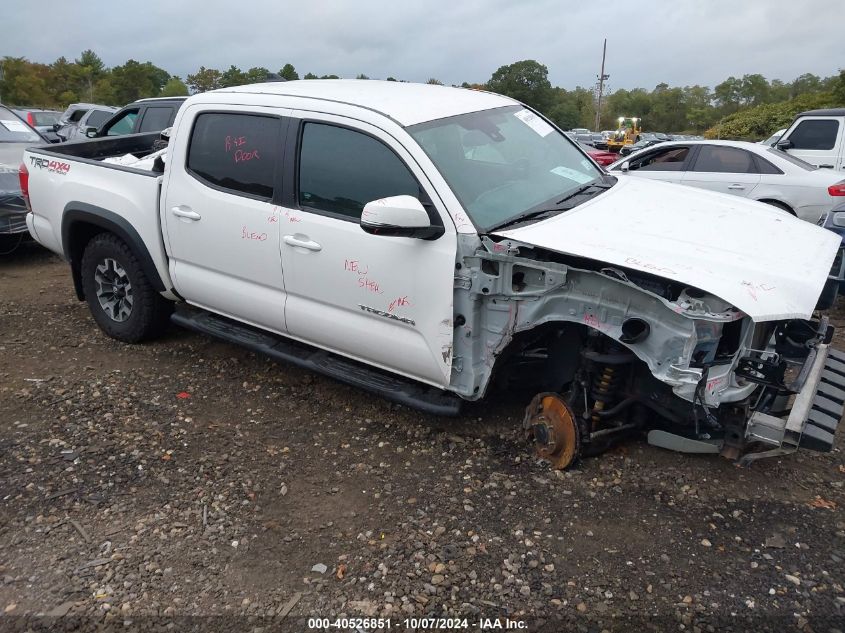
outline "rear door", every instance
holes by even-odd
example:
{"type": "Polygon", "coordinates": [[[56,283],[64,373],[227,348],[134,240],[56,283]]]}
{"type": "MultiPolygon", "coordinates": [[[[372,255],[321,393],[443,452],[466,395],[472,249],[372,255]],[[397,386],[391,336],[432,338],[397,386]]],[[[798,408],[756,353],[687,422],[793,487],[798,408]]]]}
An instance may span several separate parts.
{"type": "Polygon", "coordinates": [[[629,166],[629,173],[634,176],[669,182],[680,183],[684,175],[684,171],[688,162],[691,153],[689,145],[674,145],[667,147],[661,147],[644,153],[627,161],[629,166]]]}
{"type": "Polygon", "coordinates": [[[838,163],[841,168],[842,154],[842,146],[845,141],[845,130],[843,124],[843,117],[829,116],[814,116],[801,119],[789,130],[784,135],[780,141],[789,140],[792,145],[787,151],[791,154],[814,165],[824,168],[835,169],[838,163]]]}
{"type": "Polygon", "coordinates": [[[720,145],[701,145],[690,167],[682,179],[683,184],[718,192],[747,197],[759,183],[761,177],[756,163],[751,153],[743,149],[720,145]]]}
{"type": "Polygon", "coordinates": [[[181,120],[179,136],[170,147],[168,176],[165,181],[161,212],[170,264],[170,271],[176,289],[189,303],[278,332],[284,332],[284,289],[280,258],[279,216],[275,204],[281,193],[279,171],[283,158],[283,141],[287,127],[289,110],[256,106],[220,106],[211,111],[207,105],[190,107],[181,120]]]}
{"type": "Polygon", "coordinates": [[[450,217],[426,176],[409,151],[390,134],[368,123],[333,115],[295,112],[299,120],[293,147],[286,154],[294,156],[289,169],[292,185],[280,217],[286,296],[285,318],[291,335],[330,350],[437,386],[448,386],[451,371],[453,282],[456,251],[456,232],[450,217]],[[445,234],[433,240],[380,236],[364,232],[359,225],[363,204],[388,196],[403,194],[416,196],[428,210],[432,223],[444,226],[445,234]]]}

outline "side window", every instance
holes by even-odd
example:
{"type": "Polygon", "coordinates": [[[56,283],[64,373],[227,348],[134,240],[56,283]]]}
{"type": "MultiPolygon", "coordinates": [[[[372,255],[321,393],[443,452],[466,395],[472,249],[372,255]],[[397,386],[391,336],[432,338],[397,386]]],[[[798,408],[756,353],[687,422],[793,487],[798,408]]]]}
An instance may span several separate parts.
{"type": "Polygon", "coordinates": [[[113,123],[110,126],[105,132],[107,136],[118,136],[132,133],[135,121],[138,115],[138,110],[133,110],[125,113],[113,123]]]}
{"type": "Polygon", "coordinates": [[[91,112],[85,123],[86,126],[94,127],[98,128],[106,121],[111,117],[113,113],[108,111],[100,110],[96,110],[91,112]]]}
{"type": "Polygon", "coordinates": [[[244,194],[269,199],[273,197],[275,168],[280,142],[279,135],[281,122],[279,118],[253,114],[229,113],[204,113],[197,116],[191,136],[186,168],[189,172],[204,183],[239,194],[244,194]]]}
{"type": "Polygon", "coordinates": [[[839,122],[835,120],[830,119],[828,120],[808,120],[802,121],[788,137],[793,144],[792,149],[819,150],[828,150],[834,148],[839,129],[839,122]]]}
{"type": "Polygon", "coordinates": [[[68,122],[74,123],[79,122],[82,118],[89,110],[84,109],[80,109],[72,112],[68,118],[68,122]]]}
{"type": "Polygon", "coordinates": [[[692,171],[699,172],[742,173],[757,173],[757,169],[750,153],[744,150],[730,147],[709,145],[703,145],[701,148],[692,171]]]}
{"type": "Polygon", "coordinates": [[[780,175],[784,172],[767,160],[757,155],[753,155],[753,158],[758,170],[762,174],[776,174],[780,175]]]}
{"type": "Polygon", "coordinates": [[[630,170],[657,171],[682,171],[684,163],[689,153],[689,148],[688,146],[666,148],[653,152],[630,162],[630,170]]]}
{"type": "Polygon", "coordinates": [[[366,203],[381,198],[403,194],[419,197],[419,184],[394,152],[381,142],[365,134],[337,126],[309,122],[304,125],[301,142],[299,162],[299,205],[358,219],[366,203]]]}
{"type": "Polygon", "coordinates": [[[169,126],[172,113],[174,109],[171,107],[148,107],[145,111],[139,128],[139,132],[153,132],[163,130],[169,126]]]}

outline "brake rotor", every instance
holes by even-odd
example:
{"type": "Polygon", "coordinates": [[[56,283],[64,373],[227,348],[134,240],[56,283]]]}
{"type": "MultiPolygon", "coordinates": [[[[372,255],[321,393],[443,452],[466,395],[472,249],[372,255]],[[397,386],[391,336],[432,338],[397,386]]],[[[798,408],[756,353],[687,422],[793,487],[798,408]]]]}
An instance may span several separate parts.
{"type": "Polygon", "coordinates": [[[534,397],[526,410],[524,426],[538,456],[550,462],[555,469],[566,469],[578,458],[581,447],[581,433],[573,411],[559,395],[552,393],[541,393],[534,397]]]}

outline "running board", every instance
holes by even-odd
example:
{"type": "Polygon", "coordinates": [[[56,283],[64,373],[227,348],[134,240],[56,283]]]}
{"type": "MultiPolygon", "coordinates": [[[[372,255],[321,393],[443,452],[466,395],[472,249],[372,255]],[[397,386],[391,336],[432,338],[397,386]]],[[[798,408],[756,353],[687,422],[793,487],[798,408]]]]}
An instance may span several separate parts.
{"type": "Polygon", "coordinates": [[[178,311],[171,316],[172,322],[182,327],[227,341],[277,360],[319,373],[351,386],[367,390],[388,400],[432,414],[443,416],[455,416],[459,414],[462,403],[461,399],[447,392],[367,366],[363,364],[314,347],[206,312],[178,311]]]}
{"type": "Polygon", "coordinates": [[[709,440],[711,441],[698,440],[670,433],[666,431],[656,429],[649,431],[647,438],[648,443],[655,446],[678,452],[697,454],[715,454],[719,453],[722,447],[722,440],[709,440]]]}

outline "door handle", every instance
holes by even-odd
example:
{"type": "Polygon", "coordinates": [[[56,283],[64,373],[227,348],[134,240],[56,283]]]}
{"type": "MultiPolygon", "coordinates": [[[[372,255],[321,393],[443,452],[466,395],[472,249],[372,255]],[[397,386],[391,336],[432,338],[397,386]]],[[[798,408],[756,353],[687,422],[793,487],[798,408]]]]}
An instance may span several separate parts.
{"type": "Polygon", "coordinates": [[[733,190],[744,190],[746,186],[739,184],[733,184],[728,186],[728,189],[733,190]]]}
{"type": "Polygon", "coordinates": [[[304,236],[301,238],[294,235],[285,235],[283,238],[284,243],[294,247],[304,248],[313,251],[320,251],[322,247],[319,243],[311,240],[304,236]]]}
{"type": "Polygon", "coordinates": [[[198,213],[194,211],[189,207],[182,205],[172,207],[171,211],[173,215],[178,217],[187,219],[195,221],[200,220],[202,216],[198,213]]]}

